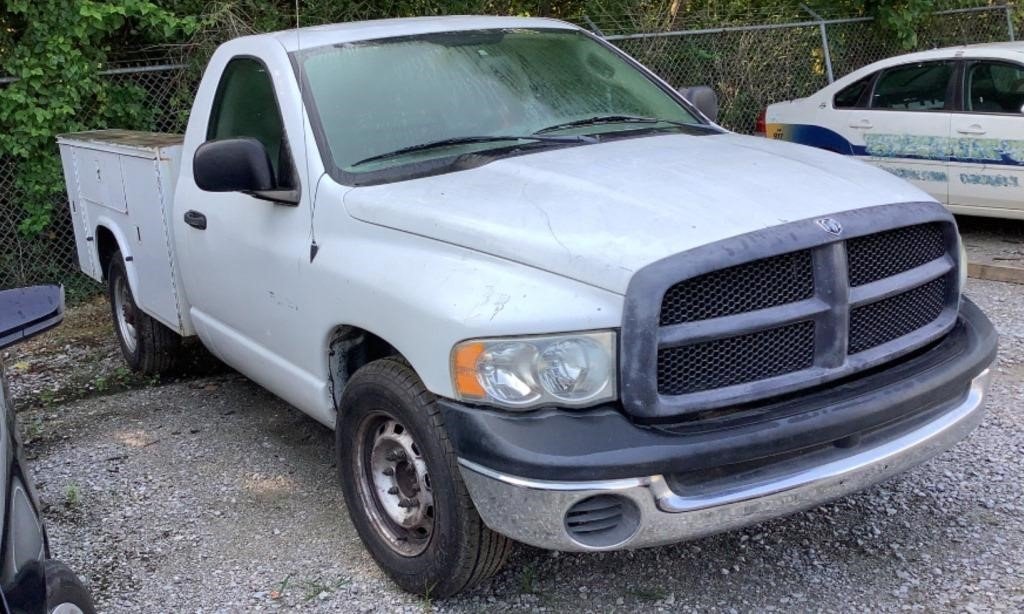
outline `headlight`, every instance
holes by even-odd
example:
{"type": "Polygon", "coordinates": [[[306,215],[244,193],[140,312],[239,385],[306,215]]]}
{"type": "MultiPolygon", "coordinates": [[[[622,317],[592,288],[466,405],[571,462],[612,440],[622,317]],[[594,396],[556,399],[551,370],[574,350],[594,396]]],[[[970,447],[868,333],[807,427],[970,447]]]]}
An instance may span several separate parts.
{"type": "Polygon", "coordinates": [[[452,350],[452,374],[455,391],[461,400],[494,405],[512,409],[527,409],[544,405],[584,407],[616,399],[616,341],[614,331],[472,340],[460,343],[452,350]]]}

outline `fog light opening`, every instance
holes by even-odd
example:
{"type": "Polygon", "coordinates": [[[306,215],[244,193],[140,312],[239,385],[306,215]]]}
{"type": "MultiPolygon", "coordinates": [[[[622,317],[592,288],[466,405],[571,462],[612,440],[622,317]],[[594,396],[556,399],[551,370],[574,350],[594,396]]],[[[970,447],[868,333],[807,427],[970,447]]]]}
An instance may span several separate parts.
{"type": "Polygon", "coordinates": [[[628,498],[618,495],[596,495],[577,502],[567,511],[564,520],[565,528],[571,539],[583,546],[590,548],[608,548],[620,545],[629,540],[637,531],[640,525],[640,511],[636,504],[628,498]]]}

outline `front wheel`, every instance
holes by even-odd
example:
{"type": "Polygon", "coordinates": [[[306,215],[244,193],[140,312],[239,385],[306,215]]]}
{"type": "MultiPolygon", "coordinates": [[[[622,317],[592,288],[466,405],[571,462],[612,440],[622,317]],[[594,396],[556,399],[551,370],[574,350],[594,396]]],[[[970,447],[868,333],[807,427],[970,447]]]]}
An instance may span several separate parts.
{"type": "Polygon", "coordinates": [[[130,286],[121,251],[114,251],[107,272],[109,297],[112,310],[114,326],[125,361],[132,370],[149,375],[165,373],[175,367],[180,350],[181,338],[174,332],[139,309],[137,305],[130,286]]]}
{"type": "Polygon", "coordinates": [[[340,403],[336,434],[336,446],[341,485],[348,510],[359,536],[378,564],[405,591],[443,599],[477,584],[498,571],[511,551],[512,541],[486,527],[476,511],[460,475],[453,450],[434,399],[408,365],[395,359],[382,359],[369,364],[358,370],[347,384],[340,403]]]}
{"type": "Polygon", "coordinates": [[[79,579],[65,564],[52,559],[44,561],[46,589],[46,613],[51,614],[95,614],[94,605],[88,591],[79,579]]]}

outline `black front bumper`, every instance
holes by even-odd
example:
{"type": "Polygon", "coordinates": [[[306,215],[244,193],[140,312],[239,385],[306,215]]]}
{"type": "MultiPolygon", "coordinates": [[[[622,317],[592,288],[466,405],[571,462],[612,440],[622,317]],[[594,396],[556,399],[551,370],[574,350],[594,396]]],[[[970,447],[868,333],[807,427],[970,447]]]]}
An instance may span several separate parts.
{"type": "Polygon", "coordinates": [[[718,411],[678,424],[641,424],[630,420],[615,404],[578,412],[553,409],[517,414],[440,400],[446,428],[460,458],[500,473],[537,480],[580,481],[681,474],[743,466],[825,446],[854,447],[880,430],[912,428],[964,398],[972,381],[994,361],[998,337],[987,317],[965,297],[955,327],[944,338],[900,360],[838,382],[727,411],[718,411]]]}

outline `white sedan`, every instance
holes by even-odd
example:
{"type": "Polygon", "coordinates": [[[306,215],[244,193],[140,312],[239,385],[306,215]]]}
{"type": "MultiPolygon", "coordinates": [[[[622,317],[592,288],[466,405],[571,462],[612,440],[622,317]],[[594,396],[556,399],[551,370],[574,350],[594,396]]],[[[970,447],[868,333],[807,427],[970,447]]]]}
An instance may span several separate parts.
{"type": "Polygon", "coordinates": [[[768,137],[813,146],[864,159],[919,186],[956,213],[1024,219],[1024,42],[987,44],[927,51],[886,59],[858,70],[806,98],[770,105],[759,120],[757,129],[768,137]]]}

